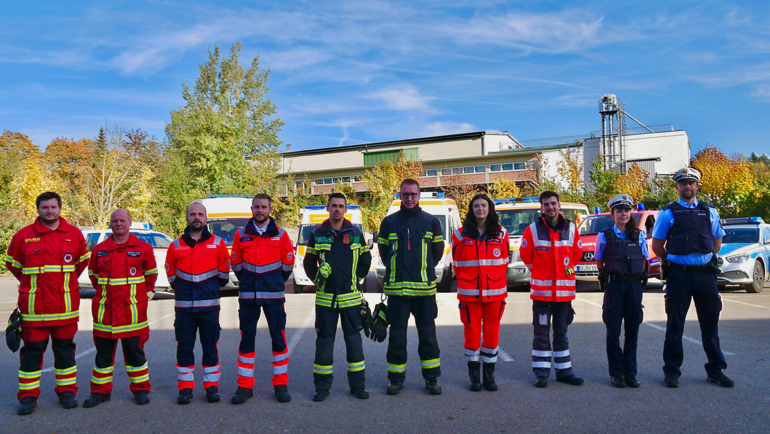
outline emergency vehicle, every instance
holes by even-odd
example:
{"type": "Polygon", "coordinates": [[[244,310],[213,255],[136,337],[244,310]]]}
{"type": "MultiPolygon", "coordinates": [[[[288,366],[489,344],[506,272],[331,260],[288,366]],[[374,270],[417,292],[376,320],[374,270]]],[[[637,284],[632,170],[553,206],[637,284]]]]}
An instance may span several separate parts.
{"type": "MultiPolygon", "coordinates": [[[[435,269],[437,290],[442,293],[451,291],[454,274],[452,268],[452,258],[451,247],[452,233],[463,225],[456,202],[450,198],[445,198],[443,192],[421,192],[419,205],[422,210],[436,217],[440,222],[442,227],[445,245],[444,254],[435,269]]],[[[385,268],[378,251],[372,253],[374,262],[376,263],[375,272],[378,290],[382,292],[385,268]]],[[[392,202],[386,215],[390,215],[400,210],[401,202],[398,198],[392,202]]],[[[374,232],[374,239],[378,239],[378,232],[374,232]]]]}
{"type": "MultiPolygon", "coordinates": [[[[158,277],[155,286],[156,290],[171,291],[171,289],[163,266],[166,257],[167,249],[173,241],[170,237],[162,233],[154,231],[152,223],[142,222],[132,222],[129,232],[137,237],[142,241],[147,242],[152,247],[158,266],[158,277]]],[[[88,249],[92,251],[94,247],[112,235],[111,229],[96,229],[82,226],[81,230],[85,238],[88,249]]],[[[78,278],[78,282],[82,288],[88,288],[80,293],[85,297],[93,296],[92,286],[87,269],[78,278]]]]}
{"type": "MultiPolygon", "coordinates": [[[[539,197],[534,197],[510,198],[495,199],[495,210],[499,217],[499,223],[509,232],[510,248],[510,254],[507,274],[508,286],[529,285],[531,273],[521,259],[519,251],[523,234],[527,227],[541,216],[539,197]]],[[[573,222],[578,226],[589,214],[587,205],[581,203],[561,202],[561,212],[565,218],[573,222]]]]}
{"type": "MultiPolygon", "coordinates": [[[[601,232],[614,226],[611,213],[599,213],[599,208],[595,207],[594,214],[588,216],[579,226],[579,231],[583,246],[583,257],[576,267],[576,278],[580,281],[598,281],[598,270],[594,256],[597,235],[601,232]]],[[[647,246],[650,257],[648,260],[650,277],[660,278],[661,266],[659,259],[652,250],[652,232],[659,211],[645,210],[643,204],[637,204],[637,209],[632,214],[638,224],[637,228],[644,233],[647,239],[647,246]]],[[[644,280],[643,287],[648,283],[644,280]]]]}
{"type": "MultiPolygon", "coordinates": [[[[315,285],[307,276],[304,270],[303,265],[307,244],[310,236],[314,230],[321,226],[322,223],[329,218],[329,214],[325,206],[319,205],[315,206],[307,206],[300,210],[301,218],[295,249],[296,256],[293,273],[295,293],[310,292],[315,292],[315,285]]],[[[344,217],[360,230],[362,234],[365,234],[361,210],[358,205],[347,205],[348,210],[344,217]]],[[[368,243],[371,249],[371,238],[368,243]]],[[[364,278],[361,283],[365,282],[364,278]]]]}
{"type": "MultiPolygon", "coordinates": [[[[231,251],[235,233],[240,229],[244,227],[252,217],[251,207],[253,195],[208,195],[203,199],[199,199],[195,201],[201,203],[206,208],[208,217],[207,226],[211,233],[220,237],[225,241],[229,251],[231,251]]],[[[238,289],[238,280],[232,270],[230,273],[230,281],[222,290],[238,289]]]]}

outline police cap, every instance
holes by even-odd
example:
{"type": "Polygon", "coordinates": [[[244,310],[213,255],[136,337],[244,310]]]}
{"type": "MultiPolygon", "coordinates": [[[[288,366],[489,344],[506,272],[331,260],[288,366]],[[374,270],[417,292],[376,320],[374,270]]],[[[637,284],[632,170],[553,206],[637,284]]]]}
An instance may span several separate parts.
{"type": "Polygon", "coordinates": [[[675,173],[674,178],[674,182],[686,182],[690,181],[695,182],[699,182],[701,178],[701,173],[696,169],[692,167],[686,167],[681,169],[675,173]]]}
{"type": "Polygon", "coordinates": [[[630,195],[626,194],[621,194],[616,196],[609,200],[608,205],[610,210],[617,208],[633,209],[633,199],[630,195]]]}

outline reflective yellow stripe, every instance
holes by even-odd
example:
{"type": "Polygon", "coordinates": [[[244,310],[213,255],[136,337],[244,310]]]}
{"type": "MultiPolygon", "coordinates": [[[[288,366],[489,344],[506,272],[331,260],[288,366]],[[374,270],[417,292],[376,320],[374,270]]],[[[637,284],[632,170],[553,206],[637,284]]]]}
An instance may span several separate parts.
{"type": "Polygon", "coordinates": [[[33,372],[25,371],[19,371],[19,377],[27,379],[32,379],[41,377],[42,371],[43,370],[39,370],[37,371],[31,371],[33,372]]]}
{"type": "Polygon", "coordinates": [[[29,390],[39,388],[40,384],[39,380],[34,382],[28,383],[19,383],[19,389],[22,390],[29,390]]]}
{"type": "Polygon", "coordinates": [[[126,371],[129,372],[137,372],[146,369],[148,369],[148,364],[146,361],[145,364],[141,366],[137,367],[130,366],[126,366],[126,371]]]}
{"type": "Polygon", "coordinates": [[[440,358],[436,358],[436,359],[425,360],[421,360],[421,365],[422,369],[428,369],[435,368],[440,366],[440,358]]]}
{"type": "Polygon", "coordinates": [[[106,332],[117,333],[127,332],[139,330],[143,328],[148,326],[147,320],[138,324],[123,326],[115,326],[100,324],[93,324],[94,331],[95,330],[106,332]]]}
{"type": "Polygon", "coordinates": [[[71,273],[65,273],[64,286],[65,312],[71,312],[72,310],[71,297],[69,283],[70,285],[70,279],[71,273]]]}
{"type": "MultiPolygon", "coordinates": [[[[106,283],[102,283],[102,278],[99,279],[99,284],[102,285],[102,291],[101,298],[99,302],[98,312],[97,317],[97,323],[103,324],[104,320],[105,306],[107,295],[107,288],[106,283]]],[[[96,327],[96,324],[93,325],[96,327]]]]}
{"type": "Polygon", "coordinates": [[[421,272],[421,278],[424,282],[428,280],[426,271],[427,263],[427,241],[425,237],[423,237],[421,245],[422,245],[422,250],[421,255],[422,253],[421,272]]]}
{"type": "Polygon", "coordinates": [[[33,314],[21,314],[23,320],[30,321],[45,321],[62,320],[67,319],[78,318],[78,311],[73,312],[64,313],[56,314],[43,314],[39,315],[33,314]]]}
{"type": "Polygon", "coordinates": [[[402,373],[406,371],[406,364],[387,364],[388,371],[391,372],[398,373],[402,373]]]}
{"type": "Polygon", "coordinates": [[[62,369],[54,369],[55,375],[66,375],[71,374],[77,372],[77,366],[71,366],[73,367],[62,369]]]}
{"type": "Polygon", "coordinates": [[[351,372],[356,372],[361,371],[365,369],[364,360],[360,362],[348,363],[348,370],[351,372]]]}
{"type": "Polygon", "coordinates": [[[104,384],[111,383],[113,380],[113,376],[111,375],[108,377],[104,377],[100,378],[92,376],[90,381],[96,384],[104,384]]]}
{"type": "Polygon", "coordinates": [[[90,259],[91,254],[92,253],[88,252],[86,254],[81,256],[79,260],[79,263],[81,263],[85,261],[90,259]]]}
{"type": "Polygon", "coordinates": [[[130,288],[130,296],[131,304],[130,306],[132,318],[131,325],[137,324],[138,320],[138,310],[136,304],[137,303],[136,296],[136,286],[134,283],[130,288]]]}
{"type": "Polygon", "coordinates": [[[131,377],[129,374],[129,378],[132,383],[137,383],[145,381],[149,381],[149,374],[145,374],[145,375],[138,377],[131,377]]]}
{"type": "Polygon", "coordinates": [[[100,368],[95,366],[93,369],[94,371],[99,373],[102,374],[108,374],[113,372],[114,370],[114,365],[106,368],[100,368]]]}
{"type": "Polygon", "coordinates": [[[333,365],[320,365],[314,364],[314,368],[313,372],[317,374],[324,375],[331,375],[333,372],[333,365]]]}
{"type": "Polygon", "coordinates": [[[77,378],[72,377],[74,378],[67,378],[59,379],[61,378],[56,378],[56,385],[59,386],[74,384],[76,383],[77,379],[77,378]]]}
{"type": "Polygon", "coordinates": [[[139,277],[127,278],[118,278],[112,279],[100,277],[98,280],[98,284],[106,285],[108,284],[112,286],[122,285],[137,284],[145,281],[144,275],[139,277]]]}
{"type": "MultiPolygon", "coordinates": [[[[31,278],[29,296],[28,305],[28,309],[29,315],[35,315],[35,304],[37,281],[37,275],[33,275],[31,278]]],[[[22,316],[23,318],[23,313],[22,316]]]]}
{"type": "Polygon", "coordinates": [[[158,269],[156,268],[153,269],[144,271],[144,275],[151,275],[156,274],[158,273],[158,269]]]}

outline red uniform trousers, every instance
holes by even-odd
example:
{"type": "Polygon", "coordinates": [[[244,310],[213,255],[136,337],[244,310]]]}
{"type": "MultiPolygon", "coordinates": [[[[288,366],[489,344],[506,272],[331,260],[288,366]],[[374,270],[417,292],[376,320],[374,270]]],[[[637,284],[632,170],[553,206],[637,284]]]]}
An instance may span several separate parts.
{"type": "Polygon", "coordinates": [[[137,336],[116,339],[94,336],[94,342],[97,352],[91,382],[91,393],[111,394],[113,385],[113,376],[115,356],[118,341],[121,341],[126,369],[130,382],[130,391],[134,393],[141,391],[151,391],[151,386],[149,381],[148,366],[143,347],[149,338],[149,330],[145,333],[137,336]]]}
{"type": "Polygon", "coordinates": [[[43,357],[48,344],[49,335],[52,339],[52,350],[54,354],[54,369],[56,381],[55,393],[59,395],[65,392],[77,393],[78,389],[76,381],[77,370],[75,356],[76,345],[73,340],[78,328],[77,323],[47,327],[29,326],[22,322],[22,335],[23,345],[20,352],[19,387],[17,398],[20,402],[24,397],[40,397],[40,382],[43,366],[43,357]]]}
{"type": "Polygon", "coordinates": [[[497,301],[483,302],[463,301],[459,304],[461,320],[464,325],[464,353],[468,361],[481,361],[485,363],[497,363],[500,323],[506,304],[504,300],[497,301]],[[481,343],[483,331],[483,345],[481,343]]]}

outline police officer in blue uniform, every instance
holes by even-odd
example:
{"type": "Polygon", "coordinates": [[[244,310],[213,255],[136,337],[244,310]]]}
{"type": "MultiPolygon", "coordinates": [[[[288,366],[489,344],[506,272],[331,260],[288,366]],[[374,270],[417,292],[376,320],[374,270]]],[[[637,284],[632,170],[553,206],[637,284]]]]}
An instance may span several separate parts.
{"type": "Polygon", "coordinates": [[[722,304],[717,285],[718,268],[716,254],[720,250],[722,238],[725,233],[720,224],[719,214],[714,207],[696,199],[701,175],[699,171],[688,166],[674,174],[679,200],[669,205],[660,212],[653,231],[653,250],[662,260],[664,279],[667,274],[665,303],[668,316],[664,349],[664,384],[668,387],[678,387],[683,358],[682,336],[687,312],[693,299],[695,304],[701,331],[702,341],[708,360],[705,366],[708,381],[724,387],[732,387],[735,383],[721,371],[727,367],[718,336],[718,322],[722,304]]]}
{"type": "Polygon", "coordinates": [[[639,326],[643,320],[642,301],[644,288],[641,282],[645,279],[648,272],[648,252],[645,234],[638,229],[638,225],[631,212],[633,205],[633,198],[625,193],[612,198],[608,203],[614,223],[612,228],[599,233],[596,240],[595,256],[600,273],[599,278],[604,290],[603,321],[606,326],[606,344],[611,384],[615,387],[639,387],[640,383],[636,377],[637,371],[637,362],[636,357],[639,326]],[[625,340],[623,348],[619,345],[621,326],[625,320],[625,340]]]}

